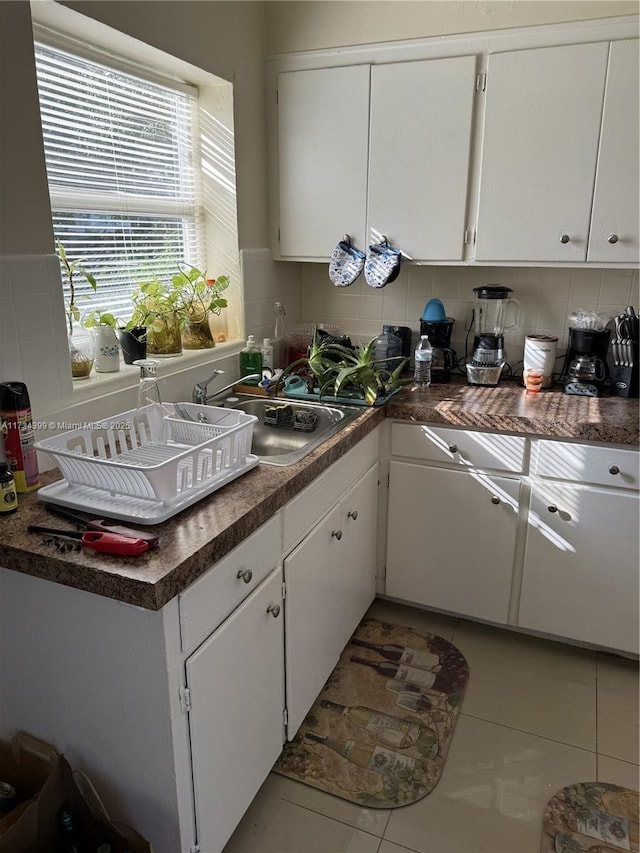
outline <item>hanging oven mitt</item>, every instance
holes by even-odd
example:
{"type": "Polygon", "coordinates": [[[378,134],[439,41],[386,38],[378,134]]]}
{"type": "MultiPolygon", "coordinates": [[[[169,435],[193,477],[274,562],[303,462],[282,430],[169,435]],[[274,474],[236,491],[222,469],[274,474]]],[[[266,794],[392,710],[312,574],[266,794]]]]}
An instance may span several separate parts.
{"type": "Polygon", "coordinates": [[[368,285],[374,288],[381,288],[394,281],[399,276],[402,255],[400,251],[395,249],[389,245],[385,237],[382,242],[370,245],[366,254],[365,267],[365,278],[368,285]]]}
{"type": "Polygon", "coordinates": [[[329,275],[330,279],[335,286],[342,287],[347,287],[354,283],[363,270],[365,261],[365,254],[353,246],[348,235],[345,235],[335,248],[330,259],[329,270],[329,275]]]}

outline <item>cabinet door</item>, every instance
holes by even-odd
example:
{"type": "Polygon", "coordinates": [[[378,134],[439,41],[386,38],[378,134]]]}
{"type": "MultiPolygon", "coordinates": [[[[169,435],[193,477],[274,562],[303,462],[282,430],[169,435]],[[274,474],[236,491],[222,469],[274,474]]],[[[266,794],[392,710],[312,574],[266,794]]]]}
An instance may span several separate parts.
{"type": "Polygon", "coordinates": [[[340,594],[345,609],[342,646],[346,645],[351,635],[375,597],[375,577],[377,546],[378,468],[377,463],[365,475],[347,494],[340,502],[341,516],[341,529],[343,533],[341,560],[343,567],[343,589],[340,594]]]}
{"type": "Polygon", "coordinates": [[[288,721],[288,738],[292,738],[337,662],[344,645],[340,639],[344,631],[345,611],[342,598],[343,571],[342,564],[341,519],[341,508],[337,505],[284,561],[286,588],[286,673],[288,721]]]}
{"type": "Polygon", "coordinates": [[[603,116],[588,256],[590,262],[639,262],[639,200],[640,194],[639,163],[640,140],[639,135],[639,39],[630,39],[611,43],[603,116]]]}
{"type": "Polygon", "coordinates": [[[282,570],[277,568],[186,662],[187,685],[191,692],[192,707],[189,715],[197,833],[199,849],[213,853],[223,848],[281,751],[283,742],[284,678],[283,667],[284,643],[282,611],[276,617],[266,609],[271,606],[282,606],[282,570]]]}
{"type": "Polygon", "coordinates": [[[386,573],[386,593],[390,596],[440,609],[502,623],[507,621],[514,560],[520,488],[520,480],[478,473],[431,468],[392,461],[390,465],[390,481],[386,573]]]}
{"type": "Polygon", "coordinates": [[[347,232],[357,246],[363,247],[365,242],[369,97],[369,65],[280,73],[278,82],[280,255],[288,257],[327,259],[342,236],[347,232]]]}
{"type": "Polygon", "coordinates": [[[375,242],[384,234],[411,260],[462,260],[463,252],[476,60],[475,56],[460,57],[372,66],[371,74],[371,101],[368,224],[369,240],[375,242]]]}
{"type": "Polygon", "coordinates": [[[623,651],[638,652],[638,608],[639,538],[638,521],[639,501],[637,493],[621,492],[594,487],[554,483],[540,483],[533,486],[529,517],[518,625],[559,636],[584,641],[623,651]]]}
{"type": "Polygon", "coordinates": [[[488,61],[486,105],[477,229],[476,259],[483,261],[585,261],[599,136],[608,49],[608,43],[592,43],[491,54],[488,61]]]}

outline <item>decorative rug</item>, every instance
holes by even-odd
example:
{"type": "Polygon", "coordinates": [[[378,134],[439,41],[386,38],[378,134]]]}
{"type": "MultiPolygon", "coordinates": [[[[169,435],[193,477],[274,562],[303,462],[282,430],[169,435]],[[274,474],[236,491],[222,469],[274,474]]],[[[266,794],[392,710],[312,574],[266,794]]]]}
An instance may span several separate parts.
{"type": "Polygon", "coordinates": [[[639,792],[627,788],[600,782],[576,783],[562,789],[551,798],[544,809],[541,853],[618,853],[622,850],[639,851],[639,792]]]}
{"type": "Polygon", "coordinates": [[[360,805],[376,808],[393,808],[409,804],[426,796],[437,785],[443,769],[469,676],[466,660],[455,646],[439,636],[366,618],[360,624],[296,736],[285,748],[274,768],[276,772],[360,805]]]}

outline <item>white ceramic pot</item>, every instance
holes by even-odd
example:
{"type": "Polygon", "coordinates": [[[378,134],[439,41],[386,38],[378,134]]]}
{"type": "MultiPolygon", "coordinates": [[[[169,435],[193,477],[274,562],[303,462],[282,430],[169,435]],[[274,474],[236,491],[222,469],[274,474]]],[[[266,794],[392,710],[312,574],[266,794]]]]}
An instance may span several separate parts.
{"type": "Polygon", "coordinates": [[[97,326],[93,329],[95,344],[95,358],[94,367],[97,373],[104,373],[115,372],[120,369],[120,346],[113,328],[109,326],[97,326]]]}

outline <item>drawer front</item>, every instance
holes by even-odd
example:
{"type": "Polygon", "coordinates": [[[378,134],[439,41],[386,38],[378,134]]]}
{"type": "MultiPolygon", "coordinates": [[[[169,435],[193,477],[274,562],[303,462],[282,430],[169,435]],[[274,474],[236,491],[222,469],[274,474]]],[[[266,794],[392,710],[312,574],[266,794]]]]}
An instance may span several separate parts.
{"type": "Polygon", "coordinates": [[[637,451],[600,446],[595,446],[558,441],[540,440],[534,443],[532,455],[532,473],[539,477],[588,483],[614,488],[638,489],[640,456],[637,451]]]}
{"type": "Polygon", "coordinates": [[[256,531],[179,596],[179,603],[182,650],[186,652],[191,650],[211,633],[260,583],[280,561],[280,544],[281,532],[280,515],[276,515],[256,531]]]}
{"type": "Polygon", "coordinates": [[[517,473],[524,472],[526,460],[527,439],[523,437],[458,429],[444,428],[427,425],[393,423],[391,431],[391,455],[441,463],[449,463],[467,467],[472,467],[517,473]]]}
{"type": "Polygon", "coordinates": [[[350,487],[379,459],[379,428],[376,428],[343,457],[332,465],[283,508],[283,554],[288,554],[335,504],[350,487]]]}

